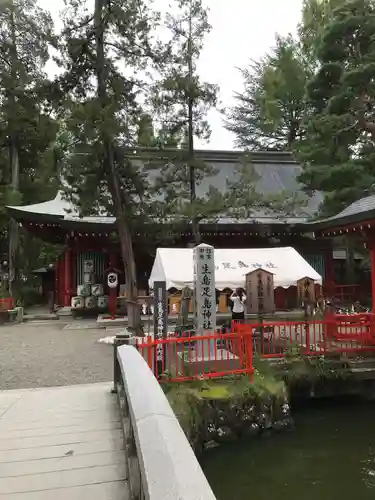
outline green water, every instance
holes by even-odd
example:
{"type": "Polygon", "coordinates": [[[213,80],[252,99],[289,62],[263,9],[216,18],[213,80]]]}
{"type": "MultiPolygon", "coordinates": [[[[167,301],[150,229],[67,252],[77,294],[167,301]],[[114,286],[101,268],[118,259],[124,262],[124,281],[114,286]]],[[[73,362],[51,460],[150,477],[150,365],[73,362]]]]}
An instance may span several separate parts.
{"type": "Polygon", "coordinates": [[[375,500],[375,405],[354,400],[309,403],[303,410],[294,411],[295,426],[293,430],[255,439],[243,441],[208,450],[201,459],[201,464],[218,500],[375,500]]]}

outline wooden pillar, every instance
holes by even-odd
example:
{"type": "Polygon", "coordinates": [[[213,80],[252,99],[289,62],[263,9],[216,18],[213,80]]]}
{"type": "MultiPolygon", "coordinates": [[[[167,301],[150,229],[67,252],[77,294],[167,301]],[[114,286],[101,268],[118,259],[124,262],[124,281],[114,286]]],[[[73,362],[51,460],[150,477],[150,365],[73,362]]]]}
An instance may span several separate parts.
{"type": "Polygon", "coordinates": [[[64,258],[64,291],[65,289],[64,298],[64,307],[71,307],[72,273],[72,249],[68,246],[65,251],[64,258]]]}
{"type": "Polygon", "coordinates": [[[324,291],[326,296],[332,296],[334,293],[335,278],[334,275],[334,265],[333,252],[331,248],[325,255],[325,273],[323,285],[324,285],[324,291]]]}

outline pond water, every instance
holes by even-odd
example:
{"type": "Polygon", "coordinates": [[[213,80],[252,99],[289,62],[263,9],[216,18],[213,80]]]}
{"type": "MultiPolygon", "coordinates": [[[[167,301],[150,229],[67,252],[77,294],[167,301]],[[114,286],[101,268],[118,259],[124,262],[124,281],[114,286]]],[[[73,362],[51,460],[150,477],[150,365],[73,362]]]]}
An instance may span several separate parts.
{"type": "Polygon", "coordinates": [[[362,402],[355,399],[315,401],[304,404],[303,408],[294,409],[295,426],[293,430],[225,445],[206,451],[201,460],[201,464],[218,500],[315,500],[319,498],[323,500],[373,500],[375,496],[375,404],[362,402]]]}

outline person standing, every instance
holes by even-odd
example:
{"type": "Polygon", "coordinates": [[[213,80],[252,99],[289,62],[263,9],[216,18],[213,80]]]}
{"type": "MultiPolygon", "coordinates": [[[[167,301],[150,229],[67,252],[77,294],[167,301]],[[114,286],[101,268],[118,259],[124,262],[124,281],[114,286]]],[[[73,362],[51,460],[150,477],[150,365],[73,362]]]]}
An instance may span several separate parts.
{"type": "Polygon", "coordinates": [[[233,303],[232,312],[232,321],[240,321],[245,319],[245,309],[244,305],[246,301],[246,296],[242,289],[238,288],[231,294],[230,299],[233,303]]]}

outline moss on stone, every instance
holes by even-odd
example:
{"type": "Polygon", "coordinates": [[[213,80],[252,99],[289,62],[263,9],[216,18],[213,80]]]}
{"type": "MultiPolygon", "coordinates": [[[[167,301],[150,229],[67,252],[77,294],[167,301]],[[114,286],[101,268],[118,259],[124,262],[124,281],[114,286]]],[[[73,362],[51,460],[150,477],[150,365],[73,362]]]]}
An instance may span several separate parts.
{"type": "Polygon", "coordinates": [[[252,382],[248,375],[226,377],[221,379],[207,380],[197,380],[188,382],[176,383],[163,382],[162,387],[183,429],[194,449],[198,452],[210,441],[217,441],[224,436],[227,440],[237,437],[250,428],[259,429],[264,425],[265,429],[271,426],[274,420],[282,420],[286,414],[283,409],[288,400],[286,387],[283,381],[276,378],[272,371],[265,367],[256,368],[252,382]]]}

